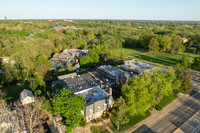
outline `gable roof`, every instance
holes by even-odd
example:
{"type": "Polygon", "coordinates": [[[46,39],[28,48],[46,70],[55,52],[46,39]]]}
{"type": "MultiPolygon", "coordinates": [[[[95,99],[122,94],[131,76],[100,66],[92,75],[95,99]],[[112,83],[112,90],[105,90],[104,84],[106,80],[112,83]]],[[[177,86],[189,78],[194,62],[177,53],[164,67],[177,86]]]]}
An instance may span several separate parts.
{"type": "Polygon", "coordinates": [[[20,99],[23,100],[28,96],[30,97],[34,97],[33,93],[32,92],[32,91],[25,89],[20,93],[20,99]]]}

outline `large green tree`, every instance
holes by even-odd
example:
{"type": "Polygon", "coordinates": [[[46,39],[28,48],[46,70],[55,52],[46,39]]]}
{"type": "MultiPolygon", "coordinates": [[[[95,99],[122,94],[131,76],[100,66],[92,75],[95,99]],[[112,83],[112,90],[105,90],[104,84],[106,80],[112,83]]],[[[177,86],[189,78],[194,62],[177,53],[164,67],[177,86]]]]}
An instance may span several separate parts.
{"type": "Polygon", "coordinates": [[[58,114],[62,115],[63,119],[62,121],[65,126],[66,126],[67,132],[71,132],[73,128],[74,128],[80,123],[83,116],[82,115],[81,111],[85,110],[84,109],[84,104],[85,106],[86,102],[83,97],[79,96],[75,94],[71,91],[67,89],[63,89],[65,90],[61,90],[60,93],[55,95],[52,100],[52,113],[54,114],[58,114]]]}
{"type": "Polygon", "coordinates": [[[159,42],[156,38],[152,38],[151,40],[150,38],[149,46],[148,46],[150,51],[157,52],[159,52],[159,48],[160,50],[159,46],[159,42]]]}
{"type": "Polygon", "coordinates": [[[182,92],[187,94],[191,92],[192,91],[191,76],[190,76],[188,68],[179,63],[175,66],[175,72],[178,80],[179,79],[181,82],[180,92],[182,92]]]}
{"type": "Polygon", "coordinates": [[[176,77],[173,71],[169,71],[163,72],[162,68],[161,70],[157,69],[159,70],[155,70],[152,72],[147,71],[145,72],[140,76],[135,76],[125,84],[124,84],[122,88],[122,92],[126,101],[126,103],[128,107],[128,109],[131,115],[143,114],[152,107],[156,105],[162,99],[163,95],[169,95],[172,93],[174,89],[178,89],[180,86],[180,81],[176,79],[176,77]]]}
{"type": "Polygon", "coordinates": [[[116,104],[115,102],[114,107],[115,108],[114,113],[116,117],[115,125],[116,123],[117,125],[117,130],[119,130],[120,126],[119,128],[120,124],[124,124],[129,122],[129,120],[126,114],[127,112],[127,107],[125,101],[121,96],[118,100],[117,98],[116,104]]]}
{"type": "Polygon", "coordinates": [[[160,45],[160,52],[169,52],[171,49],[171,45],[172,41],[171,43],[171,37],[167,35],[165,35],[161,38],[160,45]]]}

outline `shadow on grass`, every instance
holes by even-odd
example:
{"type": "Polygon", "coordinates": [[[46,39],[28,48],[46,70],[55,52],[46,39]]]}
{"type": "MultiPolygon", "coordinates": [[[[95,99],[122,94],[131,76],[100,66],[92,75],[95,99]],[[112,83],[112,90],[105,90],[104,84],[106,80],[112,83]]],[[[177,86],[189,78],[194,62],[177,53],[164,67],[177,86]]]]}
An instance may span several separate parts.
{"type": "Polygon", "coordinates": [[[139,55],[141,56],[136,56],[135,58],[143,60],[154,63],[156,63],[167,66],[171,66],[176,64],[178,60],[177,60],[173,58],[166,57],[162,57],[158,56],[158,58],[153,57],[146,55],[139,55]]]}
{"type": "Polygon", "coordinates": [[[26,80],[26,82],[20,85],[16,85],[15,83],[15,85],[11,85],[3,87],[2,90],[2,91],[6,93],[6,97],[4,98],[8,99],[7,102],[9,102],[19,99],[19,96],[21,92],[25,89],[29,89],[29,84],[26,80]]]}

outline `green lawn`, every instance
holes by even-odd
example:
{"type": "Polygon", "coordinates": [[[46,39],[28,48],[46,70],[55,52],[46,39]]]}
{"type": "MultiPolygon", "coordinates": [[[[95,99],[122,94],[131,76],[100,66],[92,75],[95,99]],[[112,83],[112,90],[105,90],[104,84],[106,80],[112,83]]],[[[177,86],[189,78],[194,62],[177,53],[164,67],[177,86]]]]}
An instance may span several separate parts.
{"type": "Polygon", "coordinates": [[[109,133],[109,131],[103,126],[91,126],[90,129],[92,133],[109,133]]]}
{"type": "Polygon", "coordinates": [[[29,89],[29,85],[26,81],[24,84],[17,86],[19,85],[10,85],[2,88],[1,90],[4,92],[6,92],[7,96],[5,97],[10,98],[12,98],[9,100],[17,100],[19,98],[19,94],[25,89],[29,89]]]}
{"type": "Polygon", "coordinates": [[[163,96],[163,98],[157,106],[160,106],[161,107],[160,110],[169,104],[176,99],[177,99],[177,94],[173,93],[172,95],[167,96],[163,96]]]}
{"type": "Polygon", "coordinates": [[[121,51],[123,52],[124,56],[125,57],[134,55],[144,53],[149,51],[144,49],[138,48],[131,49],[129,48],[119,48],[117,49],[112,49],[110,50],[111,54],[116,55],[120,55],[121,51]]]}
{"type": "MultiPolygon", "coordinates": [[[[142,115],[130,116],[128,113],[127,115],[129,119],[129,123],[124,124],[120,125],[119,133],[120,132],[122,132],[130,128],[138,123],[146,118],[150,116],[150,112],[148,110],[143,117],[142,115]]],[[[112,120],[115,121],[115,119],[116,119],[114,115],[112,115],[112,120]]],[[[109,123],[108,125],[109,127],[113,129],[113,128],[109,126],[109,123]]]]}
{"type": "MultiPolygon", "coordinates": [[[[142,55],[134,57],[134,58],[139,59],[150,62],[156,63],[162,65],[168,66],[172,66],[176,64],[177,62],[182,56],[181,54],[177,54],[163,53],[151,53],[143,55],[142,55]]],[[[197,57],[200,55],[195,54],[187,53],[182,54],[188,57],[189,60],[191,55],[193,57],[197,57]]]]}

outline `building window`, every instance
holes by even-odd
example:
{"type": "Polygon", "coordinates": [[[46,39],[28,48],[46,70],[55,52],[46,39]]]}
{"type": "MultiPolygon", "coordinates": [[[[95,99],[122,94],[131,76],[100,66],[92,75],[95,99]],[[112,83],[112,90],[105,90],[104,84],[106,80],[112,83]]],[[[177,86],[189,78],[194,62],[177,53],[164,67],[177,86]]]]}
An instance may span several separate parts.
{"type": "Polygon", "coordinates": [[[97,111],[100,111],[101,109],[99,105],[97,108],[97,111]]]}
{"type": "Polygon", "coordinates": [[[100,116],[100,112],[97,112],[97,116],[100,116]]]}
{"type": "Polygon", "coordinates": [[[90,114],[93,114],[93,110],[91,109],[89,110],[90,114]]]}
{"type": "Polygon", "coordinates": [[[90,115],[89,118],[89,120],[92,120],[92,117],[94,116],[90,115]]]}

